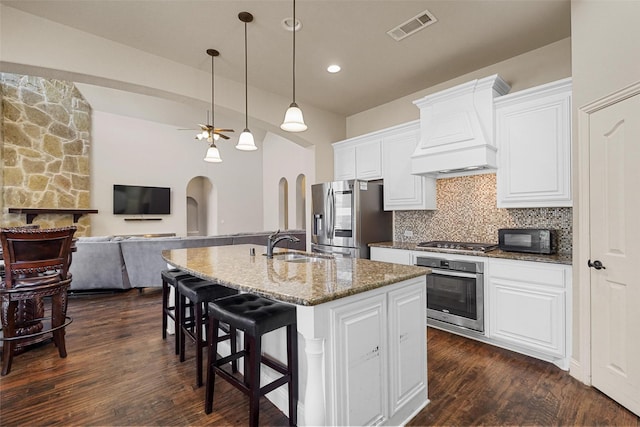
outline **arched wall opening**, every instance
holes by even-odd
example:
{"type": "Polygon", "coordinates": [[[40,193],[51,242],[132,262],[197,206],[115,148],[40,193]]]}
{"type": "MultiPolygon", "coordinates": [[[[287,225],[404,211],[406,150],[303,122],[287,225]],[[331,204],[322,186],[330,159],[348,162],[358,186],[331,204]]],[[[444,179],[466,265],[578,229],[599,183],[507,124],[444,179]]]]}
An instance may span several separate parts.
{"type": "Polygon", "coordinates": [[[299,174],[296,179],[296,207],[296,229],[306,229],[306,176],[303,174],[299,174]]]}
{"type": "Polygon", "coordinates": [[[217,234],[217,213],[218,209],[217,202],[217,190],[208,177],[198,176],[191,179],[187,185],[186,193],[187,227],[187,235],[192,236],[200,236],[213,235],[217,234]]]}
{"type": "Polygon", "coordinates": [[[278,225],[281,230],[288,230],[288,217],[289,219],[288,210],[288,180],[284,177],[280,179],[279,183],[278,216],[278,225]]]}

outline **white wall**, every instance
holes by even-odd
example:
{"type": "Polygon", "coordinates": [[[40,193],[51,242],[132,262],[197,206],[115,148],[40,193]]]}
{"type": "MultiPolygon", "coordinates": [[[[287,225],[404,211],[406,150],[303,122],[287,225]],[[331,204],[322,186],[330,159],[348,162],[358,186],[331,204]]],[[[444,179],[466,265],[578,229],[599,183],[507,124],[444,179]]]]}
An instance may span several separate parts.
{"type": "MultiPolygon", "coordinates": [[[[640,38],[640,26],[637,21],[640,16],[640,1],[600,0],[573,0],[571,9],[572,21],[573,101],[574,114],[573,119],[573,149],[574,165],[579,165],[589,148],[584,142],[579,140],[577,108],[614,92],[640,80],[640,56],[638,45],[640,38]]],[[[580,303],[581,292],[589,292],[589,277],[580,277],[578,268],[574,268],[573,288],[573,362],[578,365],[588,358],[589,348],[579,348],[581,333],[589,334],[590,328],[588,318],[581,318],[580,303]]],[[[583,224],[580,215],[580,209],[574,209],[574,250],[587,246],[586,250],[576,256],[574,252],[574,265],[584,265],[588,257],[589,224],[583,224]]],[[[574,189],[580,188],[582,181],[588,185],[589,176],[580,176],[580,167],[574,167],[574,189]]],[[[579,206],[582,197],[586,196],[574,190],[574,206],[579,206]]],[[[573,374],[585,381],[589,378],[581,378],[579,370],[573,374]]],[[[589,371],[588,365],[583,371],[589,371]]]]}
{"type": "Polygon", "coordinates": [[[306,199],[307,225],[310,221],[309,217],[311,208],[310,201],[310,187],[315,181],[314,156],[314,147],[307,148],[301,147],[278,135],[271,133],[267,133],[263,142],[263,168],[264,224],[265,230],[274,230],[278,228],[278,214],[279,182],[282,177],[287,178],[289,190],[288,198],[289,212],[289,229],[297,229],[296,218],[296,182],[298,175],[302,174],[306,176],[307,197],[306,199]]]}
{"type": "MultiPolygon", "coordinates": [[[[6,72],[54,78],[112,88],[161,98],[199,107],[203,111],[191,119],[189,123],[204,121],[206,107],[210,102],[210,73],[196,69],[102,38],[49,21],[0,4],[0,69],[6,72]]],[[[291,99],[251,87],[250,127],[252,131],[262,130],[284,135],[297,144],[304,146],[316,145],[315,169],[319,180],[329,180],[333,175],[333,156],[331,143],[345,138],[345,117],[316,108],[308,104],[302,106],[309,129],[299,134],[289,134],[278,129],[291,99]]],[[[244,84],[216,76],[216,103],[221,113],[232,118],[244,119],[244,84]]]]}
{"type": "Polygon", "coordinates": [[[263,230],[262,209],[262,155],[260,151],[244,152],[235,149],[232,144],[219,143],[223,163],[216,164],[202,161],[207,148],[207,143],[193,141],[192,131],[177,131],[177,127],[100,111],[93,111],[93,121],[91,167],[92,179],[91,190],[93,207],[99,210],[99,214],[92,216],[92,235],[163,233],[171,232],[183,236],[187,234],[186,219],[186,198],[188,182],[196,176],[208,177],[218,191],[217,234],[263,230]],[[162,216],[162,221],[125,221],[123,215],[113,215],[112,196],[113,184],[142,185],[172,187],[172,215],[162,216]]]}
{"type": "Polygon", "coordinates": [[[412,102],[433,93],[476,79],[498,74],[511,86],[511,92],[518,91],[571,76],[571,40],[568,38],[549,45],[455,78],[447,81],[351,116],[347,117],[347,138],[361,135],[419,119],[419,110],[412,102]]]}

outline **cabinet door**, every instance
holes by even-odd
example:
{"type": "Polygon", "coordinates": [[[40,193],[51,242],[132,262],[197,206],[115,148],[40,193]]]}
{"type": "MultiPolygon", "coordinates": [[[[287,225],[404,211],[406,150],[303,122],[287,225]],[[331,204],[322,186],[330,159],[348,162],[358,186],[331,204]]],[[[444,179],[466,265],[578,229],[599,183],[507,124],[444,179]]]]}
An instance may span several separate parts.
{"type": "Polygon", "coordinates": [[[387,418],[388,410],[386,406],[387,398],[387,339],[384,333],[386,329],[386,295],[380,295],[341,306],[332,311],[333,331],[336,338],[335,355],[335,386],[337,425],[368,425],[379,424],[387,418]]]}
{"type": "Polygon", "coordinates": [[[498,155],[497,187],[498,191],[498,207],[560,207],[572,205],[571,188],[571,84],[567,80],[500,98],[496,103],[496,119],[498,155]]]}
{"type": "Polygon", "coordinates": [[[426,281],[425,286],[421,287],[414,286],[393,291],[389,293],[389,332],[390,390],[391,416],[401,409],[406,402],[419,393],[426,393],[427,381],[426,377],[418,373],[426,373],[426,281]],[[424,319],[424,322],[416,322],[416,319],[424,319]]]}
{"type": "Polygon", "coordinates": [[[334,147],[334,180],[338,181],[341,180],[348,180],[356,178],[356,153],[355,146],[351,145],[349,146],[334,147]]]}
{"type": "Polygon", "coordinates": [[[383,153],[384,163],[383,167],[384,185],[384,210],[393,210],[436,209],[436,182],[435,178],[411,175],[411,156],[414,152],[420,136],[420,130],[416,126],[415,130],[385,137],[383,141],[383,153]]]}
{"type": "Polygon", "coordinates": [[[356,178],[362,180],[373,180],[382,178],[382,154],[381,150],[382,146],[380,138],[375,139],[358,143],[355,147],[355,156],[356,178]]]}
{"type": "Polygon", "coordinates": [[[379,261],[398,264],[408,265],[412,264],[411,256],[411,252],[407,250],[387,248],[375,247],[370,247],[370,259],[375,261],[379,261]]]}
{"type": "Polygon", "coordinates": [[[563,358],[566,354],[567,325],[566,321],[567,305],[566,277],[569,268],[539,263],[531,263],[512,261],[491,261],[489,266],[490,275],[489,280],[490,334],[492,338],[534,350],[552,356],[563,358]]]}

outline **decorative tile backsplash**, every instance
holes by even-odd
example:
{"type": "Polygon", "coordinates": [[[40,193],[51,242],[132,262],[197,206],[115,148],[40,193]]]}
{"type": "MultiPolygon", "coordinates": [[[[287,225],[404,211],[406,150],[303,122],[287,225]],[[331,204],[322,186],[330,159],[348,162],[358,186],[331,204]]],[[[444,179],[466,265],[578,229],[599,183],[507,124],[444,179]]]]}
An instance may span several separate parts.
{"type": "Polygon", "coordinates": [[[484,174],[480,175],[437,179],[437,211],[394,211],[394,241],[417,242],[436,240],[471,241],[486,243],[498,243],[498,228],[549,228],[557,230],[558,238],[558,252],[563,253],[570,253],[572,249],[572,208],[534,208],[502,209],[497,208],[496,195],[496,174],[484,174]],[[413,237],[405,237],[405,231],[413,231],[413,237]]]}

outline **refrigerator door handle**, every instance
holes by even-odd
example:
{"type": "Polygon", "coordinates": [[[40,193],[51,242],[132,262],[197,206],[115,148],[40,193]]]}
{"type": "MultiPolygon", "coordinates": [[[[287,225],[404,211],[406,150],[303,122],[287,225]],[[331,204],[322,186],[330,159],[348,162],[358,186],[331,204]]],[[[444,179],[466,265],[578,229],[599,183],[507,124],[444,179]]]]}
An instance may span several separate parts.
{"type": "Polygon", "coordinates": [[[327,239],[332,239],[334,230],[334,205],[335,201],[333,195],[333,190],[334,189],[330,188],[327,193],[327,198],[326,202],[327,214],[328,212],[327,218],[326,235],[327,239]]]}

